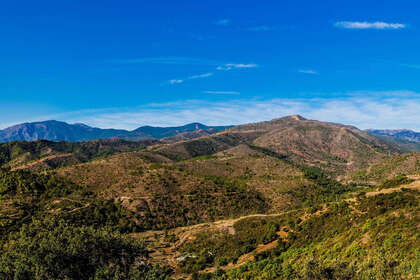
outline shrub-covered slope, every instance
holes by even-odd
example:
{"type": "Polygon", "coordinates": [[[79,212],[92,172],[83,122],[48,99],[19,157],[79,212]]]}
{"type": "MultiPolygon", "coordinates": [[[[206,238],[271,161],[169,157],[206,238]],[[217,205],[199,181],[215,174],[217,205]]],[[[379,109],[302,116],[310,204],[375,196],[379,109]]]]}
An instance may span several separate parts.
{"type": "Polygon", "coordinates": [[[358,182],[365,183],[378,184],[386,180],[391,179],[397,176],[402,175],[418,175],[420,172],[420,153],[409,153],[407,154],[397,155],[386,159],[376,164],[373,164],[367,168],[361,169],[356,171],[351,174],[350,179],[358,182]]]}
{"type": "Polygon", "coordinates": [[[197,156],[208,155],[228,149],[241,144],[247,144],[266,148],[289,159],[296,164],[311,165],[321,168],[334,176],[343,177],[356,170],[381,161],[390,155],[401,153],[404,149],[397,144],[382,140],[368,133],[351,126],[304,119],[299,116],[291,116],[266,122],[236,126],[226,131],[205,137],[158,147],[157,151],[174,160],[183,160],[197,156]]]}
{"type": "Polygon", "coordinates": [[[400,154],[403,150],[396,144],[386,142],[350,126],[306,120],[298,115],[265,122],[240,126],[221,132],[192,139],[188,136],[161,141],[131,142],[120,140],[103,140],[75,143],[39,141],[35,142],[11,142],[0,145],[0,233],[0,279],[170,279],[312,279],[416,279],[419,272],[419,165],[419,154],[400,154]]]}
{"type": "Polygon", "coordinates": [[[26,169],[35,169],[39,170],[46,169],[53,169],[58,167],[76,164],[81,162],[85,162],[95,158],[108,156],[117,153],[142,149],[156,142],[147,140],[139,142],[132,142],[115,139],[110,140],[96,140],[92,141],[75,143],[71,142],[55,142],[43,140],[31,142],[20,141],[16,141],[0,144],[0,166],[6,167],[26,169]]]}

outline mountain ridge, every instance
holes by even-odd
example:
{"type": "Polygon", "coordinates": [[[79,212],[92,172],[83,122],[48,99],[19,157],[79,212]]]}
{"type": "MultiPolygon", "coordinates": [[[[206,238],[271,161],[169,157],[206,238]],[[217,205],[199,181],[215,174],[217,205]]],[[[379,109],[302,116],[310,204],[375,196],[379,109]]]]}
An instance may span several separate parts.
{"type": "MultiPolygon", "coordinates": [[[[181,126],[173,127],[164,127],[142,126],[132,131],[121,129],[103,129],[86,125],[82,123],[69,124],[69,123],[53,120],[46,121],[22,123],[0,130],[0,142],[6,142],[19,140],[28,141],[44,140],[57,141],[63,141],[76,142],[103,139],[116,138],[135,141],[147,139],[160,139],[175,136],[182,133],[190,133],[203,131],[209,134],[232,127],[230,126],[207,126],[200,123],[192,123],[181,126]]],[[[202,136],[198,132],[196,136],[202,136]]]]}
{"type": "Polygon", "coordinates": [[[386,136],[407,140],[413,142],[420,143],[420,132],[412,131],[414,130],[404,129],[368,129],[367,132],[374,135],[381,136],[386,136]]]}
{"type": "Polygon", "coordinates": [[[327,170],[336,176],[342,176],[353,170],[366,166],[373,162],[379,161],[390,155],[402,152],[402,148],[397,143],[387,142],[373,135],[352,126],[306,119],[299,116],[289,116],[268,121],[239,125],[221,132],[208,136],[156,147],[156,151],[174,160],[185,160],[192,157],[203,156],[231,148],[240,144],[245,144],[268,149],[298,164],[309,164],[327,170]]]}

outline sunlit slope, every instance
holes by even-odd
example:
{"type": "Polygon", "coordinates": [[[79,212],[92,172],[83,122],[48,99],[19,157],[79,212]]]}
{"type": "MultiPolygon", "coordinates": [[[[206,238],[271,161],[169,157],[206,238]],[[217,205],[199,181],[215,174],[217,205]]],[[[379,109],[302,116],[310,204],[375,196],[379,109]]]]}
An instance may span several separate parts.
{"type": "Polygon", "coordinates": [[[354,127],[339,124],[308,120],[298,116],[291,116],[269,121],[237,126],[214,135],[167,145],[157,148],[156,151],[175,160],[183,160],[197,156],[210,155],[242,144],[246,144],[266,148],[286,158],[292,163],[316,166],[335,176],[344,176],[356,170],[381,161],[393,154],[401,153],[403,149],[394,143],[387,142],[354,127]]]}
{"type": "Polygon", "coordinates": [[[386,159],[376,164],[372,164],[372,165],[366,168],[353,172],[349,178],[351,180],[358,182],[362,182],[366,183],[377,184],[388,179],[391,179],[399,175],[420,175],[420,153],[409,153],[407,154],[397,155],[386,159]]]}

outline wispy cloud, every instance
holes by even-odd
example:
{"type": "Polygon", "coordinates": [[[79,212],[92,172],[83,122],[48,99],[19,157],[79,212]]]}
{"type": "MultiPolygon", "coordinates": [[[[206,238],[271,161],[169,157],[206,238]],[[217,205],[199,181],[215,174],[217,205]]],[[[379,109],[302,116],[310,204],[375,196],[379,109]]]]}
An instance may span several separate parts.
{"type": "Polygon", "coordinates": [[[208,77],[213,76],[213,73],[203,73],[205,74],[194,75],[187,78],[191,80],[196,79],[204,78],[208,77]]]}
{"type": "Polygon", "coordinates": [[[181,84],[188,80],[193,80],[205,78],[213,76],[213,73],[209,73],[211,72],[207,73],[195,75],[190,76],[184,79],[172,79],[168,81],[168,84],[173,85],[177,84],[181,84]]]}
{"type": "Polygon", "coordinates": [[[226,26],[230,24],[231,22],[231,20],[229,19],[221,19],[219,20],[218,20],[214,23],[217,25],[226,26]]]}
{"type": "MultiPolygon", "coordinates": [[[[259,66],[256,64],[238,64],[228,63],[230,64],[225,64],[217,66],[216,69],[220,71],[229,71],[234,69],[255,68],[259,66]]],[[[214,75],[214,73],[210,72],[202,74],[194,75],[181,79],[173,79],[169,80],[166,84],[174,85],[175,84],[180,84],[188,80],[192,80],[210,77],[214,75]]]]}
{"type": "Polygon", "coordinates": [[[222,95],[239,95],[240,93],[241,92],[233,91],[215,91],[207,90],[209,91],[205,91],[203,92],[209,94],[222,95]]]}
{"type": "Polygon", "coordinates": [[[345,98],[320,98],[249,100],[233,99],[228,102],[213,102],[192,100],[157,104],[148,104],[132,108],[117,108],[104,110],[71,112],[65,114],[47,117],[72,122],[82,122],[92,126],[107,128],[118,128],[133,129],[143,125],[151,125],[166,126],[179,125],[196,121],[212,125],[240,124],[268,120],[288,115],[299,114],[307,118],[325,121],[329,121],[353,125],[363,129],[372,128],[403,128],[420,130],[420,93],[407,91],[391,91],[387,92],[365,91],[363,92],[347,93],[345,98]]]}
{"type": "Polygon", "coordinates": [[[383,30],[387,29],[394,30],[406,28],[407,26],[406,24],[396,23],[378,22],[380,21],[374,22],[369,22],[363,21],[365,22],[351,21],[341,21],[334,23],[334,26],[341,28],[350,29],[378,29],[383,30]]]}
{"type": "Polygon", "coordinates": [[[180,79],[171,79],[173,80],[169,80],[169,84],[180,84],[184,82],[184,80],[180,79]]]}
{"type": "Polygon", "coordinates": [[[256,26],[250,27],[245,30],[249,31],[258,32],[263,32],[272,31],[276,30],[275,27],[266,25],[259,25],[261,26],[256,26]]]}
{"type": "Polygon", "coordinates": [[[256,64],[235,64],[229,63],[231,64],[226,64],[218,66],[216,69],[219,70],[225,71],[229,71],[233,69],[250,68],[255,68],[259,66],[256,64]]]}
{"type": "Polygon", "coordinates": [[[305,70],[301,69],[303,70],[298,70],[299,73],[308,74],[315,75],[319,75],[319,72],[312,70],[305,70]]]}
{"type": "Polygon", "coordinates": [[[233,69],[246,68],[254,68],[259,66],[256,64],[232,63],[225,63],[213,60],[196,58],[184,57],[152,57],[150,58],[124,59],[120,59],[108,60],[107,63],[120,64],[124,64],[128,65],[133,64],[158,64],[181,65],[195,65],[214,66],[218,70],[223,70],[228,71],[233,69]]]}
{"type": "Polygon", "coordinates": [[[414,69],[420,69],[420,65],[416,64],[399,64],[402,66],[414,69]]]}

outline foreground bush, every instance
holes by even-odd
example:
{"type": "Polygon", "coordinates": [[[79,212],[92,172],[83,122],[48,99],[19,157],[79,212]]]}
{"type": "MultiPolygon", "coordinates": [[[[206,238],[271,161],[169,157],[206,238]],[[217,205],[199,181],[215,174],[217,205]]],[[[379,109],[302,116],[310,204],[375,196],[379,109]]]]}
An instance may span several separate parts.
{"type": "Polygon", "coordinates": [[[147,264],[147,252],[141,241],[134,241],[117,233],[113,233],[104,229],[95,229],[91,227],[72,227],[61,221],[34,221],[29,225],[24,225],[19,232],[11,234],[8,241],[4,244],[0,256],[0,279],[113,279],[165,279],[169,272],[147,264]]]}

